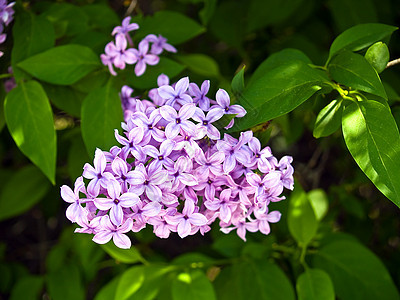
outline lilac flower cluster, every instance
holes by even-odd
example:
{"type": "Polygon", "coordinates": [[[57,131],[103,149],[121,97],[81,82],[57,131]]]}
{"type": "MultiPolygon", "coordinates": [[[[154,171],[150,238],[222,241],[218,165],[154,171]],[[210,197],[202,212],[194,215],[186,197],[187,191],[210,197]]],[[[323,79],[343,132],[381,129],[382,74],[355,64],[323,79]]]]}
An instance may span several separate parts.
{"type": "Polygon", "coordinates": [[[61,187],[61,197],[70,204],[66,212],[67,218],[80,226],[75,232],[94,234],[93,241],[103,244],[111,240],[120,248],[129,248],[132,244],[126,233],[130,231],[138,232],[148,224],[152,225],[155,235],[161,238],[168,238],[171,232],[176,232],[182,238],[199,232],[203,234],[211,230],[210,225],[218,219],[221,229],[225,234],[235,229],[239,237],[245,240],[246,231],[270,234],[270,223],[279,222],[281,214],[277,211],[269,212],[268,203],[281,201],[284,188],[293,189],[293,176],[292,157],[286,156],[278,161],[273,155],[269,147],[261,148],[260,142],[251,131],[242,132],[238,138],[225,134],[223,138],[214,124],[225,114],[245,115],[246,111],[240,105],[231,105],[228,93],[222,89],[217,90],[214,100],[207,97],[210,82],[205,80],[200,88],[186,77],[171,85],[167,76],[161,75],[158,81],[159,87],[149,92],[150,101],[131,97],[132,89],[126,86],[122,90],[121,95],[126,121],[122,123],[123,135],[115,129],[115,137],[121,146],[114,146],[107,152],[96,149],[93,165],[85,164],[82,176],[77,179],[73,190],[65,185],[61,187]],[[89,181],[86,187],[84,177],[89,181]]]}
{"type": "Polygon", "coordinates": [[[127,48],[128,44],[132,47],[133,45],[132,39],[129,33],[140,28],[137,23],[130,23],[131,17],[127,17],[122,21],[122,25],[114,28],[111,35],[115,35],[115,40],[107,44],[105,48],[105,54],[101,55],[102,63],[108,67],[111,74],[115,76],[117,75],[113,67],[120,69],[125,69],[126,64],[131,65],[136,64],[134,69],[136,76],[140,76],[145,72],[147,65],[156,65],[159,61],[159,55],[165,50],[169,52],[177,52],[177,50],[171,45],[167,43],[167,39],[160,35],[149,34],[142,40],[138,43],[138,48],[127,48]]]}
{"type": "MultiPolygon", "coordinates": [[[[4,26],[7,26],[12,22],[13,18],[14,11],[12,7],[14,6],[15,2],[7,3],[7,0],[0,0],[0,44],[4,43],[6,39],[6,34],[2,32],[4,31],[4,26]]],[[[3,56],[4,52],[0,51],[0,57],[3,56]]]]}

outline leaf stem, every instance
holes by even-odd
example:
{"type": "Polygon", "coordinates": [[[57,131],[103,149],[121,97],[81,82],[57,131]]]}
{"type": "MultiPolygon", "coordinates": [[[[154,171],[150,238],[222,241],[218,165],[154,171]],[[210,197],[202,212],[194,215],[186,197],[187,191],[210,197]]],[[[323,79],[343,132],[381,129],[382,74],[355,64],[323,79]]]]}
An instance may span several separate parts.
{"type": "Polygon", "coordinates": [[[13,77],[13,74],[9,73],[3,73],[5,74],[0,74],[0,79],[9,78],[13,77]]]}

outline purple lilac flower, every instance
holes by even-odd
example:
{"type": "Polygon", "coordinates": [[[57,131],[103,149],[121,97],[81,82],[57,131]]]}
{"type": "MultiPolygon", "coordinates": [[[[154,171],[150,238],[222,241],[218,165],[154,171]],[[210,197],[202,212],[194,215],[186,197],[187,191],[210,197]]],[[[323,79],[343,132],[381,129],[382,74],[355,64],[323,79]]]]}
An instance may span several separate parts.
{"type": "MultiPolygon", "coordinates": [[[[13,18],[14,11],[12,7],[15,5],[15,1],[8,4],[6,0],[0,0],[0,44],[4,43],[7,37],[5,33],[3,33],[4,27],[4,25],[7,26],[12,22],[13,18]]],[[[4,54],[1,50],[0,52],[0,58],[4,54]]]]}
{"type": "Polygon", "coordinates": [[[100,222],[100,226],[98,226],[99,230],[93,238],[93,242],[94,241],[99,244],[104,244],[108,242],[113,239],[114,244],[118,247],[123,249],[127,249],[131,247],[131,242],[128,236],[124,234],[130,231],[133,225],[132,219],[127,219],[122,225],[118,226],[112,224],[108,215],[106,215],[101,218],[100,222]]]}
{"type": "Polygon", "coordinates": [[[189,84],[189,77],[185,77],[181,79],[176,83],[175,87],[173,87],[169,85],[165,85],[158,88],[158,92],[159,96],[166,100],[164,108],[165,107],[170,106],[174,106],[176,102],[177,103],[181,105],[194,102],[193,101],[193,99],[185,92],[188,90],[189,84]]]}
{"type": "Polygon", "coordinates": [[[93,167],[87,163],[84,167],[83,177],[78,178],[73,190],[66,186],[61,186],[61,196],[66,202],[71,203],[67,210],[67,217],[80,226],[75,232],[94,234],[93,240],[98,243],[106,243],[112,239],[117,246],[123,248],[130,248],[131,242],[125,233],[129,231],[137,232],[152,224],[155,235],[161,238],[167,238],[172,233],[177,233],[181,238],[198,233],[203,234],[211,230],[211,223],[218,221],[222,232],[227,233],[235,229],[239,237],[246,241],[246,233],[259,231],[264,234],[270,234],[270,224],[279,221],[281,214],[277,211],[269,212],[269,203],[284,200],[283,189],[293,189],[293,175],[292,158],[285,155],[279,162],[273,155],[269,147],[262,148],[260,143],[253,135],[251,131],[241,133],[238,138],[225,134],[222,140],[218,129],[212,124],[225,113],[220,104],[229,98],[220,89],[216,96],[220,103],[206,111],[200,107],[200,102],[194,99],[196,95],[186,92],[191,83],[187,77],[181,79],[175,84],[169,85],[168,77],[162,76],[157,91],[160,107],[147,100],[132,97],[133,90],[126,86],[121,92],[121,98],[135,99],[136,103],[124,111],[131,111],[121,126],[125,132],[121,135],[115,130],[115,137],[121,146],[114,146],[107,152],[96,149],[93,167]]]}
{"type": "Polygon", "coordinates": [[[176,48],[171,45],[167,43],[167,39],[164,37],[160,35],[157,36],[153,34],[148,34],[145,38],[148,42],[152,43],[150,53],[157,55],[160,55],[163,51],[164,50],[175,53],[177,52],[176,48]]]}
{"type": "Polygon", "coordinates": [[[130,46],[133,46],[133,43],[131,38],[129,34],[130,31],[133,31],[139,29],[139,28],[138,24],[134,23],[130,24],[131,17],[129,16],[125,18],[124,18],[122,22],[122,26],[117,26],[113,29],[112,34],[113,35],[119,34],[123,34],[127,40],[130,46]]]}
{"type": "Polygon", "coordinates": [[[189,92],[190,94],[193,98],[193,102],[199,105],[199,108],[203,111],[208,111],[210,107],[210,99],[206,96],[209,90],[210,86],[210,82],[209,80],[205,80],[202,84],[200,89],[195,83],[190,83],[189,88],[189,92]]]}
{"type": "Polygon", "coordinates": [[[115,38],[115,44],[112,42],[108,43],[105,48],[105,52],[108,57],[112,59],[112,62],[114,66],[120,69],[124,69],[126,64],[135,64],[138,60],[135,49],[130,49],[132,48],[127,49],[127,41],[125,35],[121,34],[117,34],[115,38]]]}
{"type": "MultiPolygon", "coordinates": [[[[230,105],[230,99],[229,95],[225,90],[221,89],[219,89],[216,95],[216,99],[217,105],[212,106],[211,108],[217,108],[224,112],[224,114],[233,114],[237,116],[235,117],[242,117],[246,114],[246,110],[242,107],[239,105],[230,105]]],[[[234,119],[232,119],[229,124],[224,129],[228,129],[232,127],[234,123],[234,119]]]]}
{"type": "Polygon", "coordinates": [[[135,72],[136,76],[140,76],[144,73],[146,69],[146,65],[154,65],[158,64],[159,60],[159,57],[153,54],[149,53],[148,52],[149,46],[148,41],[144,40],[142,40],[139,44],[137,49],[132,49],[132,51],[136,57],[137,61],[135,68],[135,72]]]}
{"type": "Polygon", "coordinates": [[[180,108],[178,112],[170,106],[166,105],[160,108],[160,114],[165,120],[169,122],[165,129],[165,134],[167,138],[172,139],[177,137],[181,129],[187,132],[195,132],[196,129],[194,124],[190,121],[188,119],[192,117],[195,111],[195,104],[189,103],[184,105],[180,108]]]}

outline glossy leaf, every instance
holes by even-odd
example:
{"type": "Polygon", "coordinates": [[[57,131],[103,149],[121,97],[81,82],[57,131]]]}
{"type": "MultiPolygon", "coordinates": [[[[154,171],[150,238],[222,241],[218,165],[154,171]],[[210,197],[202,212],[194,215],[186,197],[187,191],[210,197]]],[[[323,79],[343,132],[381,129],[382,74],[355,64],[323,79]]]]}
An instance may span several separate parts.
{"type": "Polygon", "coordinates": [[[112,86],[110,80],[105,87],[96,89],[89,93],[82,104],[81,117],[81,124],[82,136],[88,152],[91,157],[94,154],[96,147],[107,151],[113,146],[119,143],[115,140],[114,129],[120,128],[120,124],[122,120],[122,111],[120,99],[117,91],[112,86]]]}
{"type": "Polygon", "coordinates": [[[387,98],[385,90],[379,77],[375,70],[366,60],[363,56],[347,51],[343,51],[333,58],[328,66],[328,70],[334,80],[339,83],[347,86],[356,89],[379,96],[386,99],[387,98]]]}
{"type": "Polygon", "coordinates": [[[205,28],[190,18],[178,12],[165,10],[156,12],[153,16],[147,16],[140,20],[137,18],[132,19],[132,22],[138,22],[140,29],[134,38],[141,39],[149,34],[160,34],[168,39],[168,42],[174,45],[182,43],[204,32],[205,28]]]}
{"type": "Polygon", "coordinates": [[[98,56],[89,48],[81,45],[68,44],[70,45],[59,46],[33,56],[19,63],[18,66],[33,76],[48,83],[63,85],[68,85],[72,84],[91,72],[101,66],[98,56]]]}
{"type": "Polygon", "coordinates": [[[314,189],[307,193],[307,196],[312,207],[316,218],[320,222],[326,214],[328,210],[329,202],[327,195],[324,190],[320,189],[314,189]]]}
{"type": "Polygon", "coordinates": [[[299,300],[335,300],[335,293],[333,285],[331,280],[329,276],[325,271],[318,269],[306,269],[305,272],[300,275],[297,280],[296,287],[297,292],[299,300]]]}
{"type": "Polygon", "coordinates": [[[131,86],[135,88],[148,89],[157,87],[157,79],[160,74],[166,74],[170,79],[174,77],[183,71],[186,68],[181,64],[165,57],[161,57],[160,61],[157,65],[153,66],[148,66],[145,73],[139,77],[132,75],[133,70],[128,70],[130,73],[129,77],[127,78],[128,82],[131,86]]]}
{"type": "Polygon", "coordinates": [[[239,100],[239,104],[243,106],[247,112],[245,117],[236,119],[232,131],[242,131],[251,127],[288,113],[305,101],[322,88],[327,79],[317,70],[313,69],[301,61],[289,61],[269,70],[258,79],[248,84],[239,100]]]}
{"type": "Polygon", "coordinates": [[[255,261],[252,260],[240,261],[230,266],[223,268],[215,280],[214,285],[217,295],[217,299],[222,300],[232,300],[230,299],[241,300],[255,299],[266,300],[288,300],[295,299],[294,291],[292,285],[282,270],[277,265],[270,262],[265,258],[264,259],[255,261]]]}
{"type": "Polygon", "coordinates": [[[5,183],[0,194],[0,220],[7,219],[24,213],[41,200],[47,193],[50,187],[49,183],[45,176],[41,173],[39,169],[32,165],[29,165],[19,170],[12,175],[10,177],[5,183]]]}
{"type": "Polygon", "coordinates": [[[236,98],[239,98],[243,91],[245,87],[244,80],[244,74],[245,66],[243,66],[241,70],[235,74],[235,75],[231,83],[231,89],[236,98]]]}
{"type": "Polygon", "coordinates": [[[312,64],[311,60],[301,51],[296,49],[287,48],[271,55],[259,65],[252,75],[250,79],[249,84],[263,77],[267,73],[277,67],[290,61],[301,61],[307,64],[312,64]]]}
{"type": "Polygon", "coordinates": [[[399,295],[389,273],[383,264],[375,254],[361,244],[350,240],[348,241],[341,241],[333,242],[321,248],[315,255],[313,265],[318,268],[322,269],[328,273],[334,285],[336,294],[339,299],[348,300],[364,300],[375,299],[390,300],[399,299],[399,295]]]}
{"type": "Polygon", "coordinates": [[[366,24],[360,24],[350,28],[345,31],[338,36],[333,42],[330,48],[328,61],[341,50],[358,51],[364,49],[368,47],[374,43],[383,39],[391,35],[393,31],[397,30],[399,28],[392,26],[383,24],[375,23],[368,23],[366,24]]]}
{"type": "Polygon", "coordinates": [[[211,300],[216,299],[215,291],[210,281],[204,273],[199,270],[188,273],[180,273],[175,279],[172,283],[172,295],[174,300],[184,300],[188,299],[195,300],[211,300]]]}
{"type": "Polygon", "coordinates": [[[119,281],[117,289],[114,300],[136,299],[147,300],[154,299],[157,295],[166,274],[171,271],[172,268],[169,266],[150,265],[146,266],[135,266],[125,271],[122,275],[119,281]]]}
{"type": "Polygon", "coordinates": [[[295,239],[298,243],[304,246],[308,244],[315,235],[317,231],[318,226],[318,222],[315,215],[313,208],[310,203],[305,192],[296,183],[296,187],[291,195],[289,202],[288,214],[287,218],[289,230],[291,234],[295,239]]]}
{"type": "Polygon", "coordinates": [[[143,258],[139,252],[136,248],[132,246],[130,249],[123,249],[119,248],[111,241],[106,244],[102,245],[101,244],[101,248],[117,261],[122,263],[131,264],[144,261],[143,260],[143,258]]]}
{"type": "Polygon", "coordinates": [[[49,101],[45,92],[40,84],[35,81],[30,81],[26,82],[22,82],[7,95],[5,103],[5,115],[8,128],[15,142],[19,148],[33,163],[37,165],[53,184],[55,183],[56,153],[56,136],[54,128],[53,115],[49,101]]]}
{"type": "Polygon", "coordinates": [[[34,14],[21,9],[15,17],[15,22],[13,26],[13,37],[14,45],[12,49],[11,59],[14,75],[17,81],[26,76],[22,70],[21,71],[16,64],[27,58],[51,48],[54,47],[55,41],[55,33],[52,24],[44,17],[34,15],[34,14]]]}
{"type": "Polygon", "coordinates": [[[400,182],[399,178],[400,162],[400,137],[398,129],[394,119],[390,111],[382,104],[372,100],[355,103],[347,106],[344,111],[342,125],[344,138],[347,146],[351,154],[361,169],[382,193],[398,206],[400,206],[400,182]]]}
{"type": "Polygon", "coordinates": [[[377,72],[377,73],[381,73],[386,67],[390,57],[388,48],[386,44],[382,42],[378,42],[369,47],[365,55],[366,60],[374,67],[377,72]]]}
{"type": "Polygon", "coordinates": [[[214,59],[209,56],[202,54],[189,54],[185,55],[180,55],[175,58],[184,65],[190,70],[195,73],[208,78],[213,77],[217,78],[220,76],[219,67],[217,63],[214,59]]]}
{"type": "Polygon", "coordinates": [[[314,127],[313,134],[314,137],[317,138],[328,136],[333,133],[339,129],[341,125],[342,113],[343,109],[342,104],[342,99],[335,99],[322,109],[317,116],[314,127]]]}

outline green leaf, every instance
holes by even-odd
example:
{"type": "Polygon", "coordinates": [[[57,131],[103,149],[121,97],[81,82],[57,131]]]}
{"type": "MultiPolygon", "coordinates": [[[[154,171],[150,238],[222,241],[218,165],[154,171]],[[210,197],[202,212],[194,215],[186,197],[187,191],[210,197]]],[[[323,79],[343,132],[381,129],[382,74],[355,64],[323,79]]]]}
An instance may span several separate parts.
{"type": "Polygon", "coordinates": [[[312,207],[316,218],[320,222],[326,214],[328,210],[329,202],[328,198],[324,190],[320,189],[314,189],[307,193],[307,196],[312,207]]]}
{"type": "Polygon", "coordinates": [[[389,273],[383,264],[375,254],[361,244],[350,240],[348,241],[341,241],[333,242],[321,248],[315,255],[313,265],[318,268],[322,269],[328,273],[334,285],[336,294],[339,299],[347,300],[363,300],[376,299],[389,300],[399,299],[399,295],[389,273]]]}
{"type": "Polygon", "coordinates": [[[72,36],[85,31],[88,29],[88,17],[81,7],[67,3],[53,3],[42,15],[55,25],[57,38],[64,36],[72,36]]]}
{"type": "Polygon", "coordinates": [[[114,300],[134,299],[147,300],[154,299],[158,293],[160,287],[162,283],[165,279],[165,275],[173,269],[172,266],[149,265],[145,266],[135,266],[125,271],[122,275],[119,281],[114,300]]]}
{"type": "Polygon", "coordinates": [[[342,105],[342,99],[336,99],[332,101],[320,111],[316,119],[313,132],[313,137],[318,138],[328,136],[336,131],[340,128],[343,108],[342,105]]]}
{"type": "Polygon", "coordinates": [[[191,71],[202,76],[209,77],[213,77],[217,78],[220,76],[219,67],[215,60],[208,56],[203,54],[190,54],[184,55],[176,56],[176,59],[187,67],[191,71]]]}
{"type": "Polygon", "coordinates": [[[297,280],[296,287],[297,292],[299,300],[335,300],[335,293],[333,285],[331,280],[329,276],[325,271],[318,269],[306,269],[305,272],[300,275],[297,280]]]}
{"type": "Polygon", "coordinates": [[[342,51],[341,53],[334,57],[328,66],[328,70],[332,77],[335,81],[346,86],[373,94],[381,97],[387,99],[387,95],[380,79],[374,68],[366,60],[363,56],[347,51],[342,51]]]}
{"type": "Polygon", "coordinates": [[[341,50],[358,51],[364,49],[368,47],[374,43],[383,39],[390,36],[393,32],[399,28],[392,26],[383,24],[375,23],[368,23],[366,24],[360,24],[350,28],[345,31],[338,36],[333,42],[330,48],[328,61],[341,50]]]}
{"type": "Polygon", "coordinates": [[[295,297],[292,285],[282,270],[275,264],[264,259],[262,260],[243,260],[222,269],[214,282],[214,286],[217,294],[217,299],[222,300],[246,300],[251,299],[270,300],[288,300],[295,299],[295,297]]]}
{"type": "Polygon", "coordinates": [[[296,182],[296,185],[293,193],[292,193],[289,201],[288,214],[287,218],[289,230],[291,234],[295,239],[298,243],[304,246],[308,244],[316,234],[318,227],[318,221],[316,218],[314,211],[306,194],[296,182]]]}
{"type": "Polygon", "coordinates": [[[85,299],[85,291],[83,285],[83,281],[80,273],[78,267],[74,264],[64,264],[62,267],[47,274],[46,278],[46,282],[49,296],[54,300],[81,300],[85,299]]]}
{"type": "Polygon", "coordinates": [[[43,287],[44,283],[43,277],[31,275],[20,278],[13,287],[11,293],[10,300],[20,300],[22,299],[27,300],[31,300],[40,299],[40,293],[43,287]]]}
{"type": "Polygon", "coordinates": [[[241,131],[285,114],[291,111],[308,99],[322,88],[327,79],[317,70],[313,69],[301,61],[297,60],[289,61],[269,70],[258,79],[248,84],[241,97],[238,104],[242,105],[246,109],[247,113],[243,118],[236,119],[232,131],[241,131]]]}
{"type": "Polygon", "coordinates": [[[71,135],[68,142],[71,144],[68,153],[68,172],[71,180],[75,180],[78,177],[82,175],[82,171],[83,167],[86,162],[91,161],[87,151],[81,135],[80,129],[76,134],[71,135]]]}
{"type": "Polygon", "coordinates": [[[113,279],[100,289],[100,290],[96,295],[94,298],[94,300],[107,300],[114,299],[119,282],[120,278],[121,277],[114,277],[113,279]]]}
{"type": "Polygon", "coordinates": [[[111,241],[106,244],[102,245],[101,244],[101,248],[113,258],[119,262],[129,264],[131,264],[139,262],[143,262],[144,259],[136,248],[132,246],[130,249],[123,249],[119,248],[111,241]]]}
{"type": "Polygon", "coordinates": [[[178,12],[164,10],[156,12],[153,16],[147,16],[141,20],[133,17],[132,22],[138,22],[140,29],[135,36],[136,39],[141,39],[149,34],[160,34],[168,39],[168,42],[174,45],[182,43],[197,36],[205,31],[205,28],[193,20],[178,12]]]}
{"type": "Polygon", "coordinates": [[[216,8],[217,0],[203,0],[204,2],[204,7],[199,13],[199,15],[203,25],[207,25],[209,22],[214,13],[216,8]]]}
{"type": "Polygon", "coordinates": [[[287,48],[287,49],[282,50],[271,55],[259,65],[253,74],[250,79],[249,84],[263,77],[267,73],[277,67],[289,61],[301,61],[307,64],[312,64],[311,60],[301,51],[296,49],[287,48]]]}
{"type": "Polygon", "coordinates": [[[114,134],[114,129],[120,128],[120,124],[122,120],[122,111],[120,99],[117,91],[113,88],[110,80],[107,85],[101,88],[93,90],[83,101],[81,113],[81,125],[82,135],[85,145],[90,156],[94,154],[96,148],[107,150],[118,143],[116,142],[114,134]]]}
{"type": "Polygon", "coordinates": [[[17,63],[29,57],[54,47],[55,41],[55,35],[53,26],[46,18],[35,15],[20,8],[15,17],[15,22],[13,26],[13,38],[14,44],[11,55],[11,62],[15,78],[17,82],[21,79],[26,77],[23,71],[17,67],[17,63]]]}
{"type": "Polygon", "coordinates": [[[390,111],[383,105],[375,101],[370,100],[363,102],[358,102],[347,106],[343,113],[342,125],[344,138],[347,146],[351,154],[361,169],[381,192],[395,204],[400,207],[400,182],[399,178],[400,162],[400,137],[398,129],[394,119],[390,111]]]}
{"type": "Polygon", "coordinates": [[[242,93],[245,87],[244,78],[244,74],[245,66],[243,65],[242,69],[238,72],[237,72],[232,80],[231,85],[231,87],[232,91],[236,98],[240,98],[240,96],[242,93]]]}
{"type": "Polygon", "coordinates": [[[70,87],[66,86],[53,85],[44,83],[42,85],[48,96],[50,101],[59,109],[62,110],[75,117],[80,117],[81,108],[81,104],[84,98],[84,94],[70,87]]]}
{"type": "Polygon", "coordinates": [[[118,16],[115,11],[111,9],[108,5],[104,4],[89,4],[82,7],[83,10],[88,17],[89,26],[94,29],[98,28],[101,29],[103,28],[111,31],[112,28],[119,25],[120,21],[118,16]]]}
{"type": "Polygon", "coordinates": [[[42,199],[47,193],[50,187],[50,185],[45,176],[33,165],[29,165],[19,170],[10,177],[2,189],[0,196],[0,220],[7,219],[21,214],[28,210],[42,199]]]}
{"type": "Polygon", "coordinates": [[[386,44],[382,42],[378,42],[369,47],[365,55],[365,59],[372,65],[377,72],[377,73],[381,73],[386,67],[390,57],[388,48],[386,44]]]}
{"type": "Polygon", "coordinates": [[[33,56],[19,63],[18,66],[33,76],[48,83],[64,85],[70,85],[82,78],[89,73],[100,67],[101,65],[97,56],[90,48],[80,45],[68,44],[70,45],[59,46],[33,56]]]}
{"type": "Polygon", "coordinates": [[[216,299],[215,291],[210,281],[207,277],[203,272],[199,270],[194,271],[189,273],[180,273],[175,279],[172,283],[172,295],[174,300],[184,300],[188,299],[199,300],[211,300],[216,299]]]}
{"type": "MultiPolygon", "coordinates": [[[[145,73],[139,77],[131,74],[127,79],[129,84],[136,88],[146,89],[153,88],[157,87],[157,79],[160,74],[166,74],[170,79],[174,77],[184,70],[185,67],[183,65],[165,57],[161,57],[159,63],[154,66],[148,66],[145,73]]],[[[131,73],[132,73],[132,70],[127,70],[131,73]]]]}
{"type": "Polygon", "coordinates": [[[41,85],[35,81],[29,81],[27,82],[20,82],[7,96],[5,102],[5,115],[8,128],[15,142],[19,148],[33,163],[37,165],[53,184],[55,184],[56,154],[56,136],[54,128],[53,114],[46,94],[41,85]]]}

